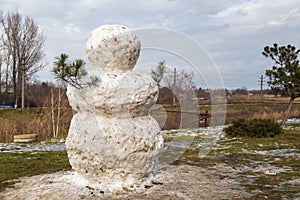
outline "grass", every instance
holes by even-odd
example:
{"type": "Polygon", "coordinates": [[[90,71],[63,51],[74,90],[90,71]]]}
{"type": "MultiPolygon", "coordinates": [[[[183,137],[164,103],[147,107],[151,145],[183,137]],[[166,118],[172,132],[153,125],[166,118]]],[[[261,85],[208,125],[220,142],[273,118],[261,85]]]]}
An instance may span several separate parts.
{"type": "MultiPolygon", "coordinates": [[[[239,184],[243,186],[252,196],[244,199],[265,199],[266,196],[270,199],[294,199],[300,192],[300,188],[290,183],[289,181],[300,178],[300,165],[299,156],[289,156],[276,153],[276,151],[289,150],[295,155],[300,154],[300,131],[299,127],[294,127],[290,130],[285,130],[283,134],[278,135],[272,138],[234,138],[230,139],[226,138],[217,142],[218,148],[211,151],[209,155],[203,158],[199,158],[199,149],[195,148],[190,148],[182,155],[180,159],[173,163],[178,165],[185,164],[208,168],[206,169],[210,170],[214,166],[218,164],[225,164],[231,167],[234,174],[239,184]],[[263,170],[268,170],[268,166],[272,166],[275,169],[286,169],[275,176],[264,175],[263,170]]],[[[13,185],[12,180],[17,178],[55,172],[62,170],[68,170],[71,168],[69,164],[66,152],[45,152],[23,153],[0,153],[0,191],[13,185]]],[[[227,115],[226,124],[237,118],[251,118],[261,116],[265,118],[276,118],[280,117],[288,105],[284,104],[268,103],[270,104],[241,104],[227,105],[227,115]]],[[[21,111],[12,109],[6,111],[0,110],[0,119],[15,120],[29,119],[35,115],[34,112],[21,111]]],[[[294,104],[291,117],[300,117],[300,104],[294,104]]],[[[230,178],[231,174],[226,175],[216,175],[220,178],[230,178]]],[[[210,106],[200,106],[202,110],[210,110],[210,106]]],[[[167,142],[174,139],[173,136],[166,138],[167,142]]],[[[196,137],[194,140],[201,142],[201,138],[196,137]]],[[[189,138],[181,138],[186,140],[189,138]]]]}
{"type": "MultiPolygon", "coordinates": [[[[214,113],[212,113],[212,105],[199,105],[199,108],[197,109],[191,106],[187,109],[181,108],[182,111],[198,113],[200,112],[203,113],[207,110],[216,117],[219,116],[226,116],[226,120],[225,123],[228,124],[232,123],[235,120],[239,118],[251,119],[258,118],[278,120],[282,119],[288,106],[288,101],[282,103],[275,102],[259,103],[251,103],[229,104],[226,105],[226,110],[224,110],[224,105],[214,105],[214,113]]],[[[198,124],[196,116],[181,114],[181,125],[185,128],[197,127],[198,124]],[[185,127],[185,124],[190,124],[187,122],[191,122],[196,121],[190,126],[185,127]]],[[[293,104],[290,114],[289,118],[300,118],[300,103],[298,102],[293,104]]],[[[163,118],[164,118],[165,113],[161,112],[163,113],[152,111],[151,115],[160,122],[160,120],[164,122],[163,118]]],[[[219,120],[221,121],[216,123],[223,123],[222,119],[219,120]]],[[[171,109],[169,106],[167,109],[171,109]]],[[[159,124],[162,126],[164,124],[159,124]]]]}
{"type": "MultiPolygon", "coordinates": [[[[230,124],[231,123],[238,118],[252,119],[257,118],[269,119],[278,120],[282,119],[285,113],[288,106],[288,104],[286,103],[280,103],[268,102],[270,103],[242,104],[233,104],[227,105],[226,114],[226,124],[230,124]]],[[[295,104],[293,104],[292,109],[289,116],[291,118],[299,118],[300,116],[300,105],[299,103],[295,104]]]]}
{"type": "MultiPolygon", "coordinates": [[[[218,141],[218,148],[211,151],[209,155],[203,158],[198,158],[199,149],[195,148],[188,149],[178,160],[172,164],[179,165],[185,164],[207,168],[209,170],[219,164],[224,164],[232,169],[230,173],[212,174],[222,180],[231,179],[235,179],[239,185],[243,186],[247,192],[253,196],[243,198],[246,199],[279,199],[293,199],[299,197],[300,188],[290,182],[291,181],[300,178],[300,166],[299,157],[295,156],[300,154],[300,130],[294,127],[290,130],[285,130],[283,134],[270,138],[224,138],[218,141]],[[276,170],[285,169],[278,172],[276,176],[265,175],[263,172],[271,166],[276,170]],[[288,150],[294,154],[290,156],[283,154],[272,152],[278,150],[288,150]]],[[[55,172],[62,170],[71,170],[68,160],[67,155],[65,151],[51,152],[14,153],[0,153],[0,192],[8,187],[12,187],[16,178],[55,172]]],[[[167,142],[175,138],[174,133],[165,139],[167,142]]],[[[189,137],[180,137],[176,140],[189,140],[189,137]]],[[[200,142],[202,138],[197,136],[193,141],[200,142]]]]}
{"type": "MultiPolygon", "coordinates": [[[[53,137],[53,130],[51,118],[51,110],[46,108],[31,108],[29,109],[20,110],[16,109],[8,109],[0,110],[0,142],[8,143],[13,142],[13,136],[20,134],[37,134],[40,141],[44,140],[50,137],[53,137]]],[[[68,132],[70,121],[72,117],[72,113],[70,108],[61,110],[58,136],[66,136],[68,132]]],[[[57,123],[55,117],[55,125],[57,123]]],[[[57,116],[56,112],[54,116],[57,116]]]]}
{"type": "Polygon", "coordinates": [[[40,174],[51,173],[63,170],[67,170],[71,169],[68,159],[66,151],[47,151],[43,152],[37,152],[15,153],[10,153],[0,152],[0,192],[6,188],[12,186],[15,182],[11,180],[23,177],[31,176],[40,174]]]}
{"type": "Polygon", "coordinates": [[[290,199],[299,198],[300,191],[300,187],[290,182],[297,179],[299,185],[300,171],[300,162],[299,158],[300,150],[300,133],[299,129],[293,129],[291,130],[285,130],[283,134],[270,138],[238,138],[230,139],[226,138],[221,140],[217,143],[219,146],[216,150],[211,151],[209,155],[203,158],[199,158],[197,149],[190,149],[178,160],[174,164],[178,165],[185,164],[203,167],[210,169],[212,167],[218,164],[225,164],[232,168],[232,173],[227,175],[219,175],[221,179],[236,177],[238,184],[244,187],[252,196],[244,199],[290,199]],[[264,171],[271,169],[277,171],[277,175],[273,176],[264,174],[264,171]]]}
{"type": "Polygon", "coordinates": [[[36,117],[37,114],[42,112],[40,108],[31,108],[30,110],[26,109],[22,110],[18,109],[6,109],[0,110],[0,120],[1,118],[3,119],[20,120],[24,120],[29,118],[36,117]]]}
{"type": "MultiPolygon", "coordinates": [[[[51,113],[49,109],[35,108],[29,108],[31,109],[20,110],[12,109],[0,110],[0,142],[13,142],[13,135],[20,134],[38,134],[38,140],[44,140],[53,136],[51,122],[51,113]]],[[[232,123],[232,121],[238,118],[252,119],[255,118],[274,119],[275,120],[282,119],[282,117],[287,108],[287,103],[269,102],[267,103],[258,103],[228,104],[226,110],[221,109],[223,106],[214,105],[214,112],[215,120],[220,116],[224,116],[226,111],[226,124],[232,123]]],[[[60,131],[59,136],[66,136],[68,131],[69,126],[72,115],[71,109],[69,107],[62,110],[61,116],[60,131]]],[[[178,119],[181,120],[180,127],[183,128],[188,128],[197,127],[199,124],[197,115],[191,115],[182,113],[178,119]]],[[[181,111],[199,113],[199,109],[202,114],[206,110],[211,113],[211,105],[199,105],[199,106],[192,104],[182,106],[181,111]]],[[[293,105],[290,117],[291,118],[295,117],[300,119],[300,104],[299,101],[293,105]]],[[[164,126],[166,114],[158,112],[151,112],[154,118],[158,120],[162,128],[164,126]]],[[[216,125],[224,123],[222,117],[220,117],[220,122],[216,121],[216,125]]],[[[166,109],[171,109],[171,107],[166,107],[166,109]]],[[[204,126],[203,122],[201,125],[204,126]]]]}

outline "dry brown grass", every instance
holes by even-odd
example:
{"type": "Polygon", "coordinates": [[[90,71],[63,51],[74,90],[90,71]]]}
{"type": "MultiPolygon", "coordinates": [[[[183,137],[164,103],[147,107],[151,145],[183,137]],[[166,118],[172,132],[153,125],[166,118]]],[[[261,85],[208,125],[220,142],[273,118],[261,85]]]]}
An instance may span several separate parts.
{"type": "MultiPolygon", "coordinates": [[[[268,119],[281,120],[286,112],[288,105],[287,103],[273,103],[269,102],[271,103],[255,104],[240,104],[228,105],[227,108],[226,119],[226,123],[230,123],[235,120],[239,118],[251,119],[258,118],[268,119]]],[[[291,111],[289,115],[289,118],[300,118],[300,103],[299,105],[298,103],[293,105],[291,111]]]]}
{"type": "Polygon", "coordinates": [[[278,120],[282,119],[283,115],[282,113],[275,112],[267,113],[269,112],[264,112],[262,113],[255,113],[250,119],[260,118],[263,119],[269,119],[278,120]]]}
{"type": "MultiPolygon", "coordinates": [[[[3,117],[0,117],[0,142],[4,142],[6,143],[13,142],[13,136],[21,134],[37,134],[39,140],[44,140],[53,137],[53,132],[50,113],[51,113],[49,108],[44,108],[38,113],[31,111],[15,112],[14,110],[2,111],[9,114],[3,117]]],[[[68,135],[69,124],[72,117],[72,112],[71,108],[67,108],[62,110],[60,122],[59,127],[59,132],[58,137],[63,137],[68,135]]]]}
{"type": "MultiPolygon", "coordinates": [[[[239,94],[241,95],[236,95],[228,96],[227,98],[227,102],[228,104],[241,103],[260,103],[261,101],[261,96],[256,94],[255,95],[251,95],[239,94]]],[[[289,102],[289,97],[278,97],[266,96],[262,96],[264,97],[262,99],[264,103],[285,103],[289,102]]],[[[294,103],[300,103],[300,98],[296,98],[298,99],[295,99],[294,103]]]]}
{"type": "Polygon", "coordinates": [[[8,143],[13,142],[13,137],[17,132],[16,124],[13,121],[5,119],[1,119],[0,122],[0,142],[3,142],[8,143]]]}
{"type": "MultiPolygon", "coordinates": [[[[0,142],[13,142],[13,136],[19,134],[38,134],[38,140],[44,140],[53,137],[53,130],[51,118],[51,110],[48,102],[46,102],[45,108],[34,111],[23,111],[21,112],[16,110],[0,111],[0,142]]],[[[244,99],[244,103],[227,104],[226,113],[226,125],[239,118],[251,119],[256,118],[271,119],[278,120],[282,119],[288,106],[288,98],[278,98],[264,99],[265,103],[257,103],[257,96],[255,97],[245,95],[239,97],[239,100],[244,99]],[[255,103],[247,102],[248,101],[256,101],[255,103]]],[[[58,137],[63,137],[67,136],[70,122],[72,117],[72,111],[66,99],[62,104],[62,110],[60,120],[58,137]]],[[[196,116],[187,115],[182,113],[180,117],[182,127],[196,127],[199,125],[196,116]]],[[[300,98],[295,101],[290,114],[288,118],[300,118],[300,98]]],[[[166,121],[166,113],[159,114],[159,112],[155,118],[162,123],[159,124],[163,127],[166,121]]],[[[200,105],[200,111],[203,112],[207,110],[211,112],[211,105],[204,106],[200,105]]],[[[193,106],[186,109],[187,112],[199,112],[199,108],[195,110],[193,106]]],[[[216,111],[215,116],[224,114],[223,110],[216,111]]],[[[224,122],[220,119],[220,125],[224,122]]]]}
{"type": "Polygon", "coordinates": [[[231,104],[235,103],[239,103],[254,102],[259,102],[259,98],[258,100],[256,96],[255,97],[248,95],[234,95],[232,96],[228,96],[227,99],[227,103],[231,104]]]}

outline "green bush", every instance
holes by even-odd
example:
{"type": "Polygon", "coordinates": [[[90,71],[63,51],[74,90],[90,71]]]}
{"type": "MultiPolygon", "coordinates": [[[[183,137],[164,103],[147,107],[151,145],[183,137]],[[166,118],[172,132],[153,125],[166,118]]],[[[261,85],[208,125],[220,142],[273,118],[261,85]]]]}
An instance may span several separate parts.
{"type": "Polygon", "coordinates": [[[273,137],[283,132],[283,131],[279,124],[273,120],[269,119],[253,119],[251,120],[239,119],[235,121],[234,121],[232,125],[229,126],[223,130],[226,134],[226,136],[231,137],[247,137],[256,138],[269,137],[273,137]]]}

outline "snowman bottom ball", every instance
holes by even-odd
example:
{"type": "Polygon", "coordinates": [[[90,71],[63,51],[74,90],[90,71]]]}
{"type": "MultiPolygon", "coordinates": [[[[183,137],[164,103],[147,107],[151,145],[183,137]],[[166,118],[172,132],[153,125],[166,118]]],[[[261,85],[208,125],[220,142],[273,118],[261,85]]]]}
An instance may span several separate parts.
{"type": "Polygon", "coordinates": [[[70,163],[74,170],[84,177],[91,184],[103,190],[111,190],[109,191],[121,190],[124,188],[131,188],[137,186],[142,186],[147,179],[156,164],[159,151],[163,145],[163,139],[159,132],[160,128],[157,122],[150,116],[144,116],[128,119],[120,119],[108,118],[100,116],[94,116],[88,113],[78,113],[73,116],[66,144],[70,163]]]}

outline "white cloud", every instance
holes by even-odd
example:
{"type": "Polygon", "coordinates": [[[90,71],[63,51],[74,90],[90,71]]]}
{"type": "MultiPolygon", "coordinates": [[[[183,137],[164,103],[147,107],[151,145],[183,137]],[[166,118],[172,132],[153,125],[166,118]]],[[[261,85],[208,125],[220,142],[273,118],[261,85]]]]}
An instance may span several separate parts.
{"type": "Polygon", "coordinates": [[[290,43],[300,48],[300,9],[299,0],[284,1],[280,0],[225,0],[221,1],[201,0],[188,0],[184,1],[172,0],[133,1],[111,0],[68,0],[64,1],[58,0],[21,0],[0,0],[1,9],[10,11],[19,10],[22,14],[30,16],[36,20],[47,36],[46,46],[47,62],[51,64],[54,57],[63,52],[69,53],[70,57],[86,59],[85,52],[85,42],[90,32],[98,26],[109,23],[116,24],[123,24],[130,28],[153,26],[167,28],[182,32],[204,46],[213,59],[219,66],[227,87],[235,87],[246,86],[250,88],[256,87],[257,79],[271,63],[261,56],[261,50],[266,45],[270,45],[275,42],[282,44],[290,43]]]}
{"type": "Polygon", "coordinates": [[[213,28],[205,32],[210,36],[205,36],[204,44],[216,62],[220,67],[225,80],[225,84],[229,87],[237,87],[239,82],[242,86],[243,82],[250,87],[256,87],[256,80],[259,75],[264,73],[265,69],[269,67],[272,63],[265,58],[261,56],[261,52],[264,46],[269,45],[275,42],[284,45],[290,43],[300,48],[300,37],[298,33],[300,30],[299,11],[299,2],[294,0],[289,1],[269,0],[267,1],[246,1],[228,7],[224,7],[221,11],[209,16],[208,26],[213,28]],[[236,77],[236,82],[233,77],[236,77]]]}

